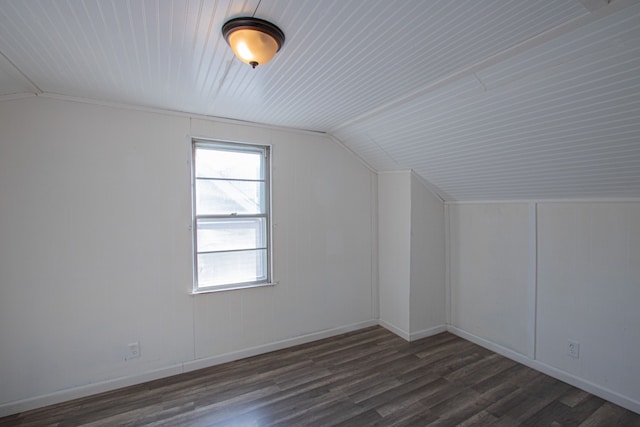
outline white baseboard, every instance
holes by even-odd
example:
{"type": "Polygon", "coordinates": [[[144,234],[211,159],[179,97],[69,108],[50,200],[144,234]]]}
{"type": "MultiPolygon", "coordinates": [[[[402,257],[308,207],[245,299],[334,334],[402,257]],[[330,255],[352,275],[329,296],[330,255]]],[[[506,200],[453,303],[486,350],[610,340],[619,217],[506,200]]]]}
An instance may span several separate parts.
{"type": "Polygon", "coordinates": [[[121,377],[88,384],[58,391],[25,399],[1,404],[0,407],[0,417],[43,407],[71,400],[138,384],[182,373],[182,364],[176,364],[127,377],[121,377]]]}
{"type": "Polygon", "coordinates": [[[408,341],[413,341],[431,336],[443,332],[447,331],[446,325],[441,325],[423,330],[411,333],[407,332],[400,328],[390,323],[383,320],[379,320],[378,324],[388,330],[402,338],[408,341]]]}
{"type": "Polygon", "coordinates": [[[623,407],[640,415],[640,402],[594,383],[571,374],[537,360],[531,359],[524,355],[495,343],[467,332],[451,325],[447,325],[447,331],[469,341],[486,348],[510,359],[564,382],[623,407]]]}
{"type": "Polygon", "coordinates": [[[372,326],[379,325],[408,341],[413,341],[447,331],[529,367],[560,380],[640,414],[640,402],[536,360],[533,360],[522,354],[450,325],[443,325],[410,334],[381,319],[362,322],[300,336],[213,357],[177,364],[131,376],[118,378],[85,385],[0,405],[0,416],[5,416],[66,401],[175,375],[273,351],[322,339],[372,326]]]}
{"type": "Polygon", "coordinates": [[[0,404],[0,417],[67,401],[74,399],[146,382],[179,374],[269,352],[334,336],[372,326],[378,325],[378,319],[356,323],[287,339],[217,356],[171,365],[139,374],[102,381],[16,401],[0,404]]]}
{"type": "Polygon", "coordinates": [[[410,341],[411,337],[409,333],[398,327],[390,323],[380,319],[378,322],[379,325],[393,333],[398,336],[406,340],[406,341],[410,341]]]}
{"type": "Polygon", "coordinates": [[[187,362],[183,364],[183,372],[187,372],[217,365],[282,349],[318,340],[369,327],[379,325],[376,319],[322,331],[312,333],[267,344],[220,355],[187,362]]]}
{"type": "Polygon", "coordinates": [[[419,331],[410,333],[410,340],[408,341],[413,341],[432,336],[447,331],[447,328],[445,324],[419,331]]]}

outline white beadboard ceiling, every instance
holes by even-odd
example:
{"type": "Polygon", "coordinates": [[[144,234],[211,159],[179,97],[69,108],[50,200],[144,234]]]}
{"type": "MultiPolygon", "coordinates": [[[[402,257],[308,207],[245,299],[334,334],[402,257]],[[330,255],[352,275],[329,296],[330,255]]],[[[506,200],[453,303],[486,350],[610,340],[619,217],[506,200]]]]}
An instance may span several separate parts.
{"type": "Polygon", "coordinates": [[[584,198],[640,198],[640,2],[636,0],[121,0],[0,0],[0,101],[29,93],[50,96],[66,96],[179,111],[329,133],[379,171],[412,169],[445,200],[486,200],[584,198]],[[234,58],[219,31],[229,18],[254,15],[278,24],[287,35],[284,47],[271,63],[254,70],[234,58]]]}

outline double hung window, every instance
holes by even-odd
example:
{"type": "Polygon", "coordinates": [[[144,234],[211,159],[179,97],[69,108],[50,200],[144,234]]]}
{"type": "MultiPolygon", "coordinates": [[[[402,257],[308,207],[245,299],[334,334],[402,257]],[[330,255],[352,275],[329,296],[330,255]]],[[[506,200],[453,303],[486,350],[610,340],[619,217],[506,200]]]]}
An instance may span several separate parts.
{"type": "Polygon", "coordinates": [[[193,176],[195,269],[194,292],[221,290],[260,285],[270,283],[270,184],[269,179],[270,151],[268,146],[198,140],[193,140],[193,176]]]}

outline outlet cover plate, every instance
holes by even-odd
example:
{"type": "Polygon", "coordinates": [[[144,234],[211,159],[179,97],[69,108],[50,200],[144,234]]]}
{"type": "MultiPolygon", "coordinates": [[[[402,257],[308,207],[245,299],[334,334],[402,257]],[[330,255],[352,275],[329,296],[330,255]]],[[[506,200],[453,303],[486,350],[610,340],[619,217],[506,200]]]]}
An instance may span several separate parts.
{"type": "Polygon", "coordinates": [[[568,340],[568,342],[567,351],[569,356],[576,359],[579,359],[580,355],[580,344],[577,342],[572,340],[568,340]]]}
{"type": "Polygon", "coordinates": [[[132,342],[134,343],[129,343],[127,347],[127,353],[124,360],[128,360],[141,357],[140,356],[140,347],[139,342],[132,342]]]}

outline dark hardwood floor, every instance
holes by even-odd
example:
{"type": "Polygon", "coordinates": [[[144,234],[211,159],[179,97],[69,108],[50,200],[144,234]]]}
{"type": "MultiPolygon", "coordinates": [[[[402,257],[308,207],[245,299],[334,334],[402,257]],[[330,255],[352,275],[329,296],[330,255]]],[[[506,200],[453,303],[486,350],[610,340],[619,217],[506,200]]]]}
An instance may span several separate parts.
{"type": "Polygon", "coordinates": [[[117,426],[157,425],[162,426],[335,426],[455,426],[640,426],[639,415],[519,364],[453,335],[446,333],[409,343],[379,327],[375,327],[271,353],[14,415],[0,419],[0,425],[117,426]]]}

